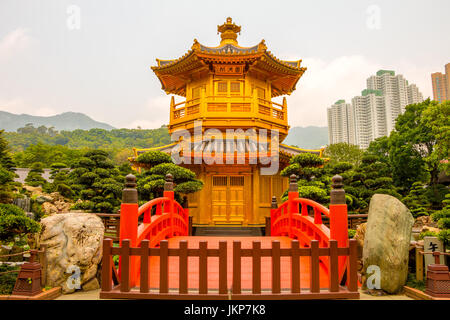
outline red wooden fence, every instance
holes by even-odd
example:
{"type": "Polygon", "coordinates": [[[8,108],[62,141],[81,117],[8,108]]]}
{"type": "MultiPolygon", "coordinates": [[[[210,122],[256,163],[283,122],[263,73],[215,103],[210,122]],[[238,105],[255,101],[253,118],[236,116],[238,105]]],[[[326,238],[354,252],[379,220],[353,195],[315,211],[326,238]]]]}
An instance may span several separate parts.
{"type": "Polygon", "coordinates": [[[198,248],[189,248],[186,240],[180,241],[178,248],[168,248],[168,240],[162,240],[158,248],[151,248],[149,240],[143,240],[140,247],[132,247],[130,239],[122,240],[122,247],[112,247],[112,239],[105,239],[103,246],[102,287],[100,298],[164,299],[321,299],[358,298],[357,275],[357,249],[355,240],[350,240],[348,247],[338,247],[337,241],[330,240],[330,246],[325,248],[319,248],[319,241],[313,240],[309,248],[300,248],[298,240],[293,240],[290,248],[280,248],[280,242],[272,241],[272,248],[261,248],[261,241],[253,241],[252,249],[242,249],[240,241],[233,241],[233,261],[232,286],[228,288],[227,251],[227,241],[219,241],[219,248],[209,249],[206,241],[201,241],[198,248]],[[252,261],[252,284],[250,290],[242,290],[241,285],[241,261],[242,257],[250,257],[252,261]],[[272,282],[270,290],[261,289],[261,257],[270,257],[272,265],[272,282]],[[219,277],[218,288],[208,288],[208,260],[211,256],[218,259],[219,277]],[[328,257],[330,262],[329,277],[329,285],[327,289],[320,288],[319,269],[319,259],[323,256],[328,257]],[[300,257],[310,257],[310,284],[308,288],[300,288],[300,257]],[[280,273],[280,265],[281,257],[290,257],[291,263],[291,283],[289,288],[281,288],[281,280],[284,275],[280,273]],[[169,257],[178,257],[179,282],[177,288],[169,289],[169,274],[168,265],[169,257]],[[159,286],[154,288],[150,287],[149,257],[159,257],[159,286]],[[199,258],[198,278],[198,286],[194,288],[188,282],[188,261],[192,258],[199,258]],[[348,286],[344,287],[339,285],[338,261],[340,257],[347,257],[349,262],[347,272],[348,286]],[[141,275],[139,284],[132,285],[130,275],[131,258],[137,258],[140,262],[141,275]],[[122,262],[120,273],[120,284],[114,285],[112,257],[119,254],[122,262]]]}

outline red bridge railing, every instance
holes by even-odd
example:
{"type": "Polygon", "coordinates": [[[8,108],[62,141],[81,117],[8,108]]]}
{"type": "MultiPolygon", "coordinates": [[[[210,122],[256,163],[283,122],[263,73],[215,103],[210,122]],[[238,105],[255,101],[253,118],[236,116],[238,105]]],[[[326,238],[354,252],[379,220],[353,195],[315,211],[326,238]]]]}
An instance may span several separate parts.
{"type": "MultiPolygon", "coordinates": [[[[342,188],[342,177],[336,175],[332,179],[333,182],[330,197],[330,204],[329,209],[312,200],[303,198],[299,198],[297,180],[296,175],[291,175],[289,188],[288,199],[279,207],[277,206],[276,197],[273,197],[270,221],[270,236],[287,236],[298,241],[302,247],[310,247],[311,241],[316,239],[319,243],[319,247],[324,248],[329,247],[330,240],[336,240],[339,247],[348,247],[348,225],[347,206],[345,203],[345,192],[342,188]],[[328,228],[322,221],[322,214],[328,218],[330,227],[328,228]]],[[[344,274],[346,261],[345,257],[339,257],[339,271],[340,279],[344,274]]],[[[329,271],[329,262],[327,257],[321,257],[321,261],[329,271]]]]}
{"type": "MultiPolygon", "coordinates": [[[[157,198],[150,201],[139,207],[135,179],[136,179],[132,174],[127,176],[122,198],[120,228],[120,245],[122,245],[123,240],[128,239],[132,247],[140,247],[142,240],[149,240],[149,247],[158,247],[161,241],[176,236],[187,236],[189,233],[189,216],[188,209],[183,208],[174,198],[173,183],[173,178],[171,174],[167,174],[164,189],[163,197],[157,198]],[[139,219],[142,215],[142,223],[139,223],[139,219]]],[[[139,266],[140,262],[138,257],[132,257],[128,267],[130,271],[130,283],[134,285],[138,282],[140,273],[139,266]]]]}

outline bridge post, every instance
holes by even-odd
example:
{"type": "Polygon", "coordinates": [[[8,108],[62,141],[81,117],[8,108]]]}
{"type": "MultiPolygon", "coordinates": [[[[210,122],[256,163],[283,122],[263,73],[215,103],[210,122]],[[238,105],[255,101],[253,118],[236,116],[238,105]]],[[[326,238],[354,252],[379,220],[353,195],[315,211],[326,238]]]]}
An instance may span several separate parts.
{"type": "Polygon", "coordinates": [[[188,235],[192,236],[192,217],[189,216],[189,204],[187,196],[184,196],[183,199],[183,204],[182,206],[184,210],[184,212],[186,224],[188,227],[188,235]]]}
{"type": "Polygon", "coordinates": [[[174,211],[174,199],[173,182],[173,178],[172,174],[168,173],[165,178],[164,190],[163,197],[165,197],[169,198],[168,208],[168,211],[164,210],[170,214],[170,236],[173,237],[174,235],[174,221],[173,217],[174,211]]]}
{"type": "Polygon", "coordinates": [[[276,209],[278,208],[277,200],[276,196],[273,196],[272,199],[271,206],[270,217],[266,217],[266,221],[265,236],[271,236],[273,232],[272,231],[272,224],[275,219],[274,217],[276,209]]]}
{"type": "Polygon", "coordinates": [[[292,237],[292,214],[297,213],[299,213],[298,206],[298,204],[293,201],[295,199],[299,197],[297,180],[297,176],[293,173],[290,177],[289,189],[288,194],[288,199],[289,203],[288,207],[289,219],[289,237],[292,237]]]}
{"type": "MultiPolygon", "coordinates": [[[[138,195],[136,187],[136,176],[130,174],[125,177],[125,187],[122,192],[122,202],[120,212],[120,245],[122,245],[122,241],[126,239],[130,239],[130,244],[133,248],[137,246],[138,215],[138,195]]],[[[133,286],[136,284],[138,275],[137,262],[136,258],[132,257],[130,260],[130,285],[133,286]]]]}
{"type": "Polygon", "coordinates": [[[137,236],[138,220],[138,194],[136,188],[136,176],[130,174],[125,177],[125,187],[122,192],[122,201],[120,213],[120,243],[125,239],[130,239],[132,247],[136,245],[137,236]]]}
{"type": "MultiPolygon", "coordinates": [[[[349,245],[348,230],[348,217],[346,201],[345,196],[345,191],[343,188],[342,177],[338,175],[334,175],[332,179],[332,189],[330,195],[330,203],[329,207],[330,221],[330,239],[337,241],[339,247],[346,247],[349,245]]],[[[339,270],[339,273],[341,276],[344,270],[339,270]]],[[[338,258],[342,260],[342,257],[338,258]]]]}

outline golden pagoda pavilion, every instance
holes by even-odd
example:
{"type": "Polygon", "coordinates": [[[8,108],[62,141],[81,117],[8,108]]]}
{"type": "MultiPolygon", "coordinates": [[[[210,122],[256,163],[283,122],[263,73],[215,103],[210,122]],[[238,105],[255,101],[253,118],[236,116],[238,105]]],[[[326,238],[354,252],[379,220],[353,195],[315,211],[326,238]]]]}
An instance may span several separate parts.
{"type": "MultiPolygon", "coordinates": [[[[276,129],[279,133],[279,139],[281,143],[288,133],[287,108],[286,97],[279,103],[272,101],[273,97],[289,95],[296,89],[296,84],[307,69],[301,66],[301,61],[284,61],[277,58],[267,49],[264,40],[252,47],[243,47],[238,44],[237,37],[242,28],[231,21],[228,17],[226,22],[217,27],[222,39],[218,47],[208,47],[201,44],[195,39],[191,49],[180,58],[172,60],[156,60],[158,65],[151,68],[159,79],[163,90],[168,94],[184,97],[185,101],[177,102],[172,95],[170,106],[170,120],[168,128],[170,134],[180,130],[189,131],[194,137],[195,123],[201,120],[202,132],[212,129],[225,133],[227,129],[252,129],[258,132],[264,129],[269,133],[276,129]]],[[[252,146],[247,139],[243,144],[245,159],[229,165],[224,161],[208,164],[204,162],[192,161],[181,165],[195,172],[198,178],[204,182],[204,189],[188,196],[190,213],[193,217],[193,226],[264,226],[265,217],[270,215],[271,200],[273,195],[279,199],[288,186],[288,178],[280,176],[279,172],[288,165],[291,157],[303,152],[315,153],[322,157],[323,150],[307,150],[285,145],[279,143],[279,171],[272,175],[263,175],[260,171],[262,164],[250,161],[249,150],[252,146]]],[[[133,149],[135,157],[129,158],[135,169],[140,164],[134,161],[139,154],[152,150],[158,150],[170,154],[181,142],[177,141],[169,145],[150,149],[133,149]]],[[[212,140],[194,144],[194,148],[205,150],[212,140]]]]}

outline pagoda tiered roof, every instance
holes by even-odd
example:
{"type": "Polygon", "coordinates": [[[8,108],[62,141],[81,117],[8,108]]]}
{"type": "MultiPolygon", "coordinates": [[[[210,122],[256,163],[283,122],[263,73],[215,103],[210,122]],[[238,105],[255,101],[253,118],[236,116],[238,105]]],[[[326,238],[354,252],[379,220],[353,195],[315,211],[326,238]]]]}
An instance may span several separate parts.
{"type": "Polygon", "coordinates": [[[244,70],[248,73],[265,80],[270,80],[272,84],[272,97],[288,94],[295,90],[296,84],[307,68],[301,67],[301,60],[291,61],[285,61],[277,58],[268,50],[264,40],[254,46],[248,47],[243,47],[238,44],[236,40],[237,34],[240,30],[240,27],[231,22],[230,17],[224,25],[218,26],[218,30],[222,33],[222,41],[220,45],[216,47],[210,47],[200,44],[195,38],[191,49],[178,59],[166,60],[156,59],[158,66],[151,67],[161,82],[163,91],[164,90],[169,94],[176,94],[182,96],[186,96],[186,84],[194,78],[212,71],[214,64],[241,65],[245,65],[244,70]]]}

